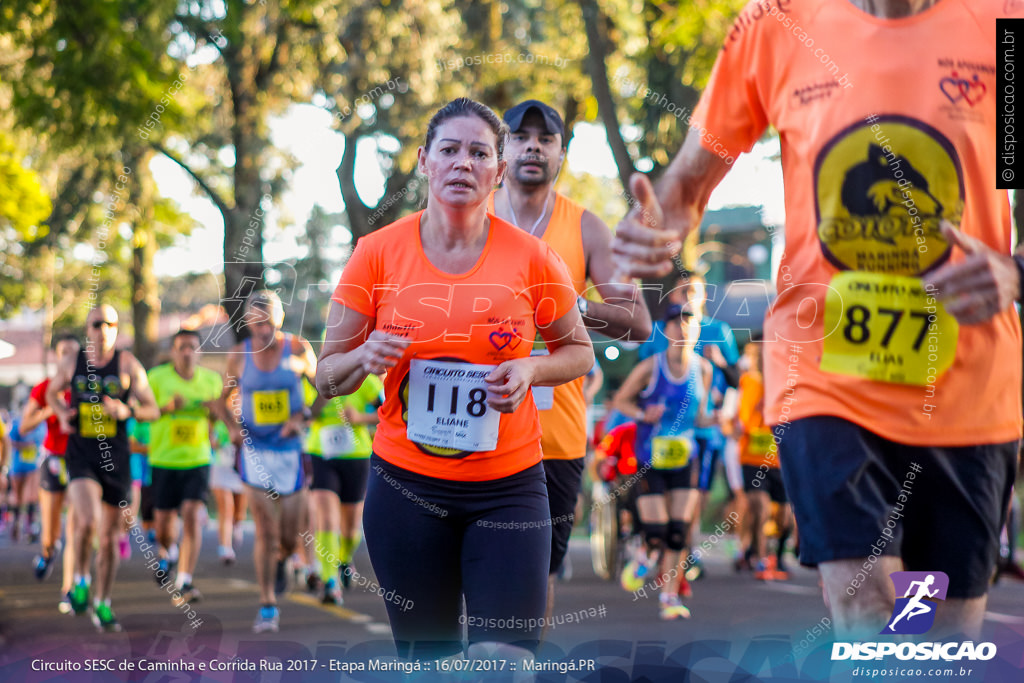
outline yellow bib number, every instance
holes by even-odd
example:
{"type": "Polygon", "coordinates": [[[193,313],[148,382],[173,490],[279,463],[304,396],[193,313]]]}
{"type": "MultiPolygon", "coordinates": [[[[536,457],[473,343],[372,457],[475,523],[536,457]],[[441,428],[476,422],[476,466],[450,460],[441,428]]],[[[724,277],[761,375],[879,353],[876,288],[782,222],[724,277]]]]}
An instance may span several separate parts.
{"type": "Polygon", "coordinates": [[[201,445],[200,420],[189,420],[179,419],[173,421],[171,425],[171,444],[177,446],[197,446],[201,445]]]}
{"type": "Polygon", "coordinates": [[[774,441],[773,433],[769,430],[758,430],[750,433],[748,449],[751,454],[762,455],[766,455],[770,451],[774,441]]]}
{"type": "Polygon", "coordinates": [[[684,436],[660,436],[652,438],[652,466],[656,469],[677,469],[687,465],[692,449],[692,441],[684,436]]]}
{"type": "Polygon", "coordinates": [[[19,452],[19,459],[22,464],[27,465],[35,464],[38,452],[35,446],[31,447],[25,448],[19,452]]]}
{"type": "Polygon", "coordinates": [[[283,424],[288,420],[290,414],[289,407],[289,394],[287,390],[280,390],[276,391],[253,391],[254,413],[254,421],[257,426],[265,426],[283,424]]]}
{"type": "Polygon", "coordinates": [[[959,327],[956,321],[933,296],[926,291],[920,278],[848,270],[835,276],[825,300],[825,336],[821,370],[891,383],[925,386],[931,384],[952,365],[955,358],[959,327]]]}
{"type": "Polygon", "coordinates": [[[79,432],[82,437],[89,438],[97,438],[102,437],[111,438],[117,435],[117,423],[112,417],[104,413],[102,403],[81,402],[79,406],[79,432]]]}

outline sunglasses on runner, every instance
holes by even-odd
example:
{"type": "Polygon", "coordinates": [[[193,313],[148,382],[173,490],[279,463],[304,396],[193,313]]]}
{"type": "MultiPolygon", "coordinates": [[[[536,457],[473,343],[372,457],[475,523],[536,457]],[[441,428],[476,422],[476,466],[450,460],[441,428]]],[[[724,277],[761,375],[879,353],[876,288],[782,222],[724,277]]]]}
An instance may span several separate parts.
{"type": "Polygon", "coordinates": [[[94,321],[90,326],[94,329],[99,329],[106,325],[113,328],[118,328],[118,322],[114,322],[102,320],[98,321],[94,321]]]}

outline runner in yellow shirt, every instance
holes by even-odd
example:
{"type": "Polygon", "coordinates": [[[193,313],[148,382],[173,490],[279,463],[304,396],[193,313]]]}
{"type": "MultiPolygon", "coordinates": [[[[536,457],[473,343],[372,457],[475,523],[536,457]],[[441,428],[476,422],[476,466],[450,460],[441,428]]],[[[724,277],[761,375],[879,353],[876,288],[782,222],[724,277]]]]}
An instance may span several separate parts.
{"type": "Polygon", "coordinates": [[[172,337],[171,362],[154,368],[147,374],[162,416],[152,425],[149,458],[151,468],[156,530],[161,559],[155,574],[156,581],[166,586],[175,562],[171,549],[178,539],[178,516],[180,511],[183,524],[179,566],[175,580],[176,592],[171,596],[176,604],[199,600],[202,594],[193,586],[193,575],[202,542],[200,515],[208,496],[211,455],[210,432],[211,403],[219,398],[222,391],[222,382],[218,373],[197,365],[201,339],[196,331],[183,329],[172,337]]]}

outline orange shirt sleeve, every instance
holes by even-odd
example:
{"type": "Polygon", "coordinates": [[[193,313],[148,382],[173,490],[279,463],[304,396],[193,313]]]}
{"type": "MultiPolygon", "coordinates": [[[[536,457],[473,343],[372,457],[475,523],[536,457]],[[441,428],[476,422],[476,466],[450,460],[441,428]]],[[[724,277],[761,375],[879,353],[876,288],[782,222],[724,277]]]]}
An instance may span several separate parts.
{"type": "Polygon", "coordinates": [[[379,251],[373,248],[374,240],[368,237],[359,241],[343,270],[331,300],[370,317],[376,317],[377,303],[375,293],[375,286],[378,282],[379,251]]]}
{"type": "Polygon", "coordinates": [[[762,0],[751,0],[735,21],[718,56],[709,81],[690,120],[690,129],[700,136],[703,148],[724,158],[733,157],[750,150],[768,126],[768,116],[758,77],[759,72],[771,69],[770,43],[765,33],[778,22],[765,14],[762,0]]]}

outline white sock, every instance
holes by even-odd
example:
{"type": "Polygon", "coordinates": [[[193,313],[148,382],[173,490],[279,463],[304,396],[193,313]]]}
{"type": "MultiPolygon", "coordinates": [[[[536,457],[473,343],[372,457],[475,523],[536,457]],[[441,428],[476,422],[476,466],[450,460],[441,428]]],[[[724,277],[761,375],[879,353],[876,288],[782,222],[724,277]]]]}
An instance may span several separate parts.
{"type": "Polygon", "coordinates": [[[179,550],[177,544],[173,544],[168,548],[167,553],[167,558],[169,562],[177,562],[179,557],[179,550]]]}
{"type": "Polygon", "coordinates": [[[176,588],[181,589],[184,585],[191,584],[192,580],[192,576],[190,573],[178,572],[175,583],[176,588]]]}

